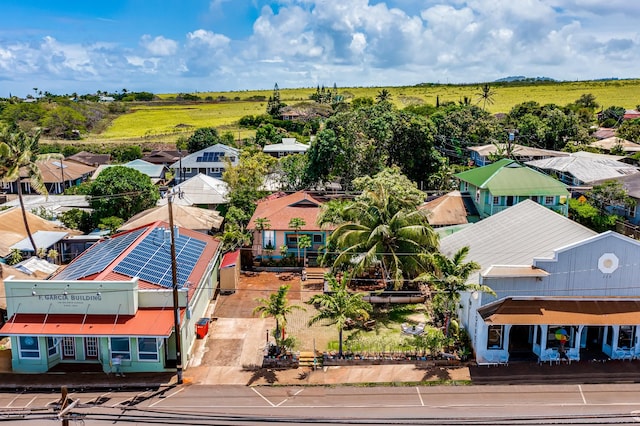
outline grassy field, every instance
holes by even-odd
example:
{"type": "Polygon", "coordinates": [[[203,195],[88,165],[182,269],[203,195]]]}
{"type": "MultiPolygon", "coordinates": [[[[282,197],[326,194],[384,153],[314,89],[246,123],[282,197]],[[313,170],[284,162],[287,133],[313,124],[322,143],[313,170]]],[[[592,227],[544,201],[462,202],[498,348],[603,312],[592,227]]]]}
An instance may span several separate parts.
{"type": "MultiPolygon", "coordinates": [[[[197,93],[202,98],[210,96],[215,99],[222,96],[231,101],[215,103],[210,102],[176,103],[170,100],[175,94],[166,94],[158,96],[164,101],[133,106],[130,112],[117,118],[103,133],[86,138],[88,142],[164,142],[171,144],[182,134],[190,134],[195,128],[209,126],[217,127],[221,133],[230,131],[237,137],[243,138],[251,135],[250,131],[239,129],[236,123],[241,116],[264,114],[267,101],[248,101],[251,97],[261,96],[268,98],[273,91],[240,91],[236,92],[213,92],[197,93]]],[[[494,103],[486,107],[491,113],[508,112],[514,105],[527,101],[535,101],[541,104],[553,103],[563,105],[573,102],[583,94],[592,93],[599,104],[605,108],[614,105],[632,109],[640,104],[640,80],[615,80],[606,81],[529,84],[491,84],[494,93],[494,103]]],[[[480,85],[428,85],[405,87],[384,87],[391,93],[393,101],[399,109],[409,105],[426,103],[435,105],[437,97],[441,102],[451,101],[458,102],[466,97],[479,104],[480,85]]],[[[281,100],[289,105],[305,101],[315,92],[316,88],[299,88],[295,89],[280,89],[281,100]]],[[[383,87],[357,87],[353,88],[337,88],[347,100],[359,97],[375,97],[383,87]]]]}

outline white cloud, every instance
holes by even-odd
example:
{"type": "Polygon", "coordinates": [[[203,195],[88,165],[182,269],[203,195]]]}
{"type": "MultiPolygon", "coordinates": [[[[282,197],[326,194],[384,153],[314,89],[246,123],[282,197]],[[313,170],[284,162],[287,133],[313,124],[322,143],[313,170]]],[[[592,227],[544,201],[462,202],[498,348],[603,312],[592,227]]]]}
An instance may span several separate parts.
{"type": "MultiPolygon", "coordinates": [[[[640,2],[582,0],[359,0],[233,0],[247,10],[262,4],[258,17],[238,34],[252,33],[239,39],[221,29],[229,26],[206,25],[202,19],[194,19],[193,27],[180,33],[166,32],[162,35],[134,34],[138,44],[117,43],[105,33],[103,39],[77,43],[61,29],[35,40],[17,32],[8,36],[0,30],[0,90],[15,92],[15,85],[23,85],[29,90],[35,85],[77,91],[75,84],[93,85],[93,90],[126,85],[131,90],[176,91],[271,88],[276,80],[281,87],[309,87],[318,84],[345,86],[349,85],[414,84],[425,82],[465,82],[490,81],[508,75],[548,76],[563,79],[611,77],[638,77],[640,58],[640,33],[636,18],[640,13],[640,2]]],[[[207,18],[211,22],[230,6],[231,0],[210,0],[207,18]]]]}
{"type": "Polygon", "coordinates": [[[158,56],[167,56],[174,55],[177,51],[178,47],[178,43],[174,40],[168,39],[162,36],[157,36],[152,39],[150,35],[143,35],[141,39],[141,44],[151,55],[158,56]]]}

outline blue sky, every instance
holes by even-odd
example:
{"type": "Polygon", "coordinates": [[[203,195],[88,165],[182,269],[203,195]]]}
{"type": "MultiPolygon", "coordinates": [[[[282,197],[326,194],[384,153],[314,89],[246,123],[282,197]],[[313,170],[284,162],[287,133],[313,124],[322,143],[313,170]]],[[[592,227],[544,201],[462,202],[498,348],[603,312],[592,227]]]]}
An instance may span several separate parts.
{"type": "Polygon", "coordinates": [[[155,93],[272,89],[275,83],[284,87],[356,86],[411,85],[426,82],[470,83],[490,81],[511,75],[546,76],[561,80],[640,77],[640,3],[626,0],[374,0],[83,0],[3,0],[0,33],[0,96],[26,96],[35,87],[55,93],[92,93],[99,90],[151,91],[155,93]]]}

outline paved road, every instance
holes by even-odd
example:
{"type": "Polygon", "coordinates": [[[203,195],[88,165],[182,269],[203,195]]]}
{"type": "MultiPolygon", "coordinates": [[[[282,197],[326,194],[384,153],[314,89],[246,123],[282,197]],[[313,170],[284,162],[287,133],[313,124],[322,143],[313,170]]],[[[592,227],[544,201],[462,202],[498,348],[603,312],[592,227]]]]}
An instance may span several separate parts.
{"type": "MultiPolygon", "coordinates": [[[[87,392],[70,394],[70,399],[79,401],[72,411],[78,420],[83,419],[85,425],[125,424],[252,425],[266,423],[309,424],[319,425],[332,424],[397,424],[436,424],[440,425],[477,424],[627,424],[640,423],[640,384],[617,385],[493,386],[443,387],[255,387],[233,386],[198,386],[170,387],[142,392],[87,392]]],[[[55,409],[59,394],[3,393],[0,397],[0,420],[12,419],[21,424],[44,424],[55,418],[55,409]]]]}

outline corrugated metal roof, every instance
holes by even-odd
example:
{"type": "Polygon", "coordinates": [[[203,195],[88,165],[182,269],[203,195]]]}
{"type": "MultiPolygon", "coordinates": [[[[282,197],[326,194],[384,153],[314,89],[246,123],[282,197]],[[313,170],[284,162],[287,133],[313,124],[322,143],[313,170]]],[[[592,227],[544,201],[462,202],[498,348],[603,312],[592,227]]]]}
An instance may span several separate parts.
{"type": "MultiPolygon", "coordinates": [[[[483,270],[493,265],[533,265],[533,258],[545,258],[553,256],[554,250],[596,235],[597,233],[553,211],[530,200],[526,200],[501,212],[482,220],[441,239],[440,248],[444,254],[450,256],[464,246],[469,246],[470,250],[466,260],[478,262],[483,270]]],[[[480,274],[474,273],[469,282],[478,282],[480,274]]]]}
{"type": "Polygon", "coordinates": [[[462,181],[471,183],[474,186],[483,188],[487,181],[500,169],[510,164],[515,163],[515,160],[507,159],[502,159],[486,166],[474,168],[454,175],[457,178],[462,181]]]}
{"type": "MultiPolygon", "coordinates": [[[[69,232],[47,231],[37,231],[32,234],[35,243],[38,248],[48,248],[52,246],[56,243],[63,239],[69,232]]],[[[14,244],[10,248],[11,250],[16,249],[23,251],[34,252],[30,239],[27,237],[14,244]]]]}
{"type": "Polygon", "coordinates": [[[539,160],[528,161],[526,164],[539,169],[566,173],[570,174],[584,183],[590,183],[598,180],[614,178],[638,173],[638,169],[634,166],[609,158],[610,156],[592,156],[575,153],[568,157],[557,157],[539,160]]]}
{"type": "MultiPolygon", "coordinates": [[[[181,205],[214,205],[223,204],[228,202],[227,197],[229,191],[228,186],[225,181],[200,173],[188,179],[172,188],[182,194],[181,197],[174,197],[174,203],[181,205]]],[[[158,200],[158,205],[165,205],[167,202],[166,198],[158,200]]]]}

